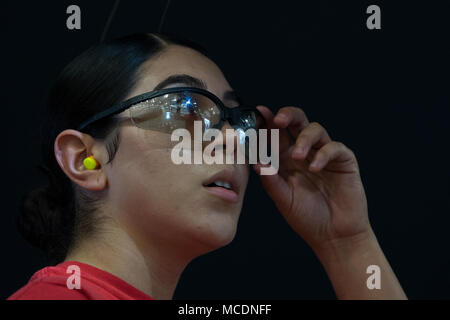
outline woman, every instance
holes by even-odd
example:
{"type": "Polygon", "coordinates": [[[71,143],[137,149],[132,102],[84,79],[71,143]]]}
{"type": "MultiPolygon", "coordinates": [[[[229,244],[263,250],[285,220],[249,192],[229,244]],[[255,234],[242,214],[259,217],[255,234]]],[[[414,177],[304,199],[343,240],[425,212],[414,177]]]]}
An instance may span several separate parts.
{"type": "MultiPolygon", "coordinates": [[[[50,184],[31,192],[23,201],[19,223],[21,232],[29,241],[45,250],[52,265],[37,272],[24,287],[12,295],[9,299],[171,299],[182,271],[194,258],[230,243],[235,234],[250,169],[248,164],[174,164],[171,160],[171,130],[188,127],[189,118],[182,118],[178,99],[174,102],[178,110],[166,109],[167,119],[162,116],[161,105],[168,105],[171,98],[182,99],[179,91],[138,102],[127,100],[157,90],[182,87],[203,88],[220,98],[225,106],[240,111],[240,102],[219,68],[198,45],[174,37],[155,34],[136,34],[93,47],[72,61],[62,72],[50,94],[46,119],[42,129],[44,163],[42,167],[50,177],[50,184]],[[151,109],[157,101],[159,107],[151,109]]],[[[279,129],[279,173],[274,175],[260,175],[263,186],[289,224],[312,248],[322,263],[339,299],[402,299],[406,297],[379,245],[368,220],[367,203],[355,155],[344,144],[331,140],[325,129],[317,123],[310,123],[299,107],[282,107],[275,116],[266,106],[258,106],[259,113],[268,129],[279,129]],[[367,283],[367,267],[378,265],[382,280],[381,289],[369,289],[367,283]]],[[[220,128],[224,132],[232,127],[226,120],[220,128]]],[[[214,115],[197,118],[213,122],[214,115]]],[[[262,164],[256,164],[252,167],[259,174],[262,164]]],[[[199,100],[207,97],[199,92],[199,100]]]]}

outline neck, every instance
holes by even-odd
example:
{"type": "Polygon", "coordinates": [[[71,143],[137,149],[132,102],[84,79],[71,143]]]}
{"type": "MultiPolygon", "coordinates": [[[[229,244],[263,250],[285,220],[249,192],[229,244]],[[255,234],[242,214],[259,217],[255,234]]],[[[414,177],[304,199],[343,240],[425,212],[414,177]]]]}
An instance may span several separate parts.
{"type": "Polygon", "coordinates": [[[187,265],[196,255],[190,255],[182,248],[171,245],[163,246],[160,244],[142,242],[146,245],[139,246],[137,241],[133,239],[123,230],[118,228],[109,233],[102,239],[85,239],[72,250],[67,256],[65,261],[77,261],[88,264],[108,272],[120,278],[136,288],[156,299],[172,299],[176,287],[180,276],[187,265]]]}

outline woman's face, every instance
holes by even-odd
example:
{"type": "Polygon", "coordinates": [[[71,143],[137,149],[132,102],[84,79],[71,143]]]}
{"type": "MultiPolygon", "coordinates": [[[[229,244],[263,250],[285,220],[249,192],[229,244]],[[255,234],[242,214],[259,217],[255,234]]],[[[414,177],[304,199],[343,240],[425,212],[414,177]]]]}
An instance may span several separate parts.
{"type": "MultiPolygon", "coordinates": [[[[139,128],[129,123],[121,126],[120,145],[112,163],[104,166],[108,181],[108,209],[124,229],[142,245],[151,245],[177,247],[186,251],[206,252],[228,244],[234,237],[248,180],[249,170],[248,165],[228,164],[174,164],[171,159],[172,146],[178,142],[172,142],[170,134],[139,128]],[[240,185],[236,200],[220,197],[221,191],[203,186],[206,181],[223,170],[228,171],[235,180],[234,185],[240,185]]],[[[189,48],[174,45],[168,47],[161,55],[151,59],[142,66],[142,77],[134,90],[129,94],[128,98],[153,90],[160,82],[173,75],[187,75],[202,80],[209,91],[221,98],[225,105],[232,107],[237,105],[236,101],[224,99],[224,94],[232,89],[219,68],[208,58],[189,48]]],[[[184,83],[166,85],[165,88],[193,85],[184,83]]],[[[230,178],[226,176],[216,179],[229,182],[230,178]]],[[[222,131],[230,127],[227,122],[222,131]]]]}

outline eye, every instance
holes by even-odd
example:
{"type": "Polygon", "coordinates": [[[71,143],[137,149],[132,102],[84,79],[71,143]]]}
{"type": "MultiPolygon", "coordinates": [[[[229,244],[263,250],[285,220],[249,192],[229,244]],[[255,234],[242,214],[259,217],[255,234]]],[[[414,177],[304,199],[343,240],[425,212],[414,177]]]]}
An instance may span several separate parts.
{"type": "Polygon", "coordinates": [[[188,97],[184,99],[184,102],[185,106],[189,108],[190,107],[193,105],[192,100],[192,98],[188,97]]]}
{"type": "Polygon", "coordinates": [[[184,96],[183,98],[182,96],[178,102],[181,103],[182,107],[188,111],[190,113],[196,113],[198,108],[196,102],[194,98],[190,96],[184,96]]]}

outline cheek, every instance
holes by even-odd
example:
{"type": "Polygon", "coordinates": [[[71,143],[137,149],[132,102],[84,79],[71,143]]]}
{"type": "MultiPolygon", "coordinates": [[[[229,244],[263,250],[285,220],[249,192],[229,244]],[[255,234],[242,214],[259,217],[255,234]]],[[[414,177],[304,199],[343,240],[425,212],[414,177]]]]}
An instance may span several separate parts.
{"type": "Polygon", "coordinates": [[[162,230],[169,225],[180,224],[180,218],[188,221],[193,220],[188,216],[195,214],[195,206],[199,205],[198,192],[195,188],[198,183],[199,175],[192,172],[189,168],[191,166],[175,165],[171,160],[172,147],[169,135],[150,132],[131,135],[135,139],[122,139],[117,155],[117,162],[113,163],[111,184],[112,206],[116,209],[121,221],[129,225],[133,224],[137,227],[144,227],[148,230],[162,230]]]}
{"type": "Polygon", "coordinates": [[[191,190],[185,186],[189,184],[192,177],[187,170],[183,170],[182,166],[175,165],[171,160],[171,148],[167,145],[157,145],[149,143],[149,147],[140,147],[129,153],[134,155],[132,159],[122,168],[118,169],[120,177],[120,187],[127,196],[128,200],[126,204],[128,209],[130,206],[143,205],[149,210],[176,210],[181,200],[190,198],[185,193],[191,190]]]}
{"type": "Polygon", "coordinates": [[[212,200],[206,196],[201,183],[211,173],[211,168],[204,165],[175,165],[171,159],[172,146],[170,142],[170,138],[163,134],[154,133],[136,136],[140,139],[122,141],[124,148],[117,152],[118,161],[113,163],[113,181],[111,179],[112,205],[116,210],[118,220],[130,231],[149,241],[156,238],[166,242],[178,242],[194,241],[217,246],[225,245],[234,238],[241,206],[228,207],[218,200],[212,200]]]}

